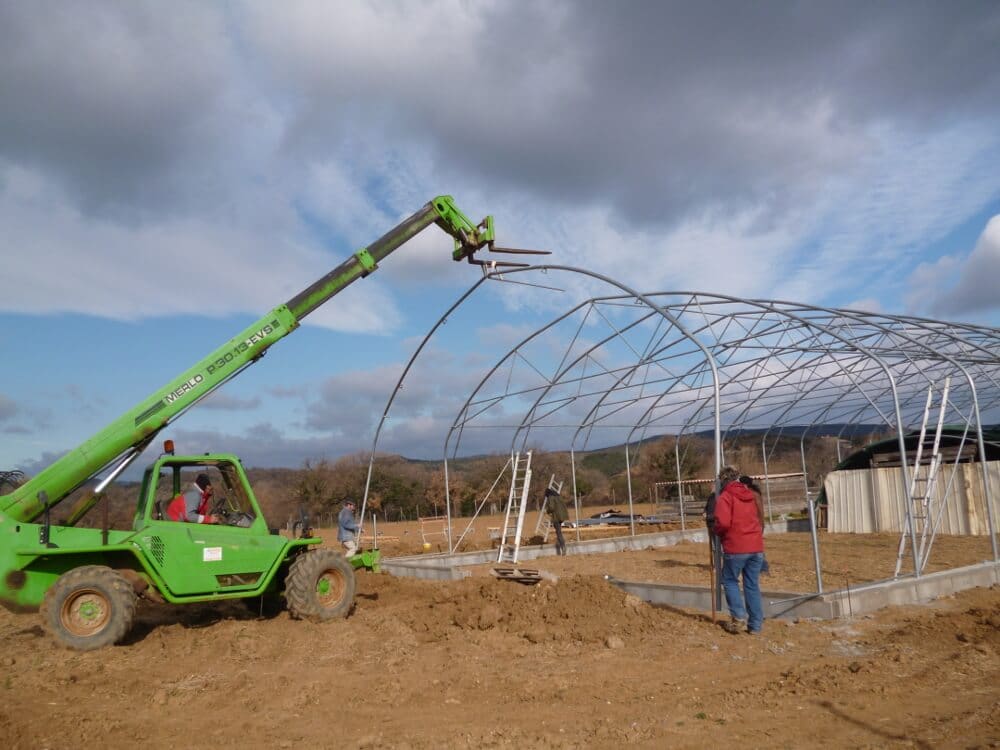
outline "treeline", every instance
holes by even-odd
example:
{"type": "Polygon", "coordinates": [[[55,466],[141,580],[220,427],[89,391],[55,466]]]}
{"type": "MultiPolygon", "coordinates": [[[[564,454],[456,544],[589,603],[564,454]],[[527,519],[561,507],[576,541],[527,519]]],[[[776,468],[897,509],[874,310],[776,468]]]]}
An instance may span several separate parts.
{"type": "MultiPolygon", "coordinates": [[[[250,468],[247,473],[264,512],[272,526],[281,526],[305,512],[317,525],[336,515],[346,497],[361,501],[368,481],[369,455],[360,453],[333,460],[308,461],[300,468],[250,468]]],[[[388,522],[446,513],[444,464],[440,461],[417,461],[394,455],[378,455],[374,463],[368,493],[368,507],[388,522]]],[[[657,494],[654,484],[679,478],[686,479],[711,477],[714,468],[713,443],[707,436],[683,437],[676,452],[674,436],[650,439],[630,451],[631,491],[634,502],[649,502],[657,494]]],[[[486,513],[504,508],[511,479],[508,454],[456,459],[447,464],[452,516],[471,516],[480,504],[486,513]]],[[[575,486],[583,506],[624,506],[630,493],[624,446],[576,454],[575,486]]],[[[535,447],[532,460],[532,503],[538,502],[551,478],[564,484],[564,493],[572,493],[574,477],[569,452],[547,452],[535,447]]],[[[132,523],[139,487],[138,483],[113,483],[105,493],[111,528],[126,528],[132,523]]],[[[745,474],[763,474],[764,464],[759,436],[744,435],[726,442],[726,461],[738,465],[745,474]]],[[[818,437],[805,439],[806,460],[813,483],[821,484],[823,475],[836,464],[836,438],[818,437]]],[[[771,474],[801,471],[800,438],[788,437],[769,444],[767,467],[771,474]]],[[[99,506],[90,512],[83,525],[100,527],[104,510],[99,506]]],[[[60,504],[53,521],[59,521],[85,489],[60,504]]]]}
{"type": "MultiPolygon", "coordinates": [[[[282,520],[302,512],[321,519],[336,514],[345,498],[360,500],[364,496],[369,464],[369,454],[357,454],[330,461],[307,462],[300,470],[253,469],[248,472],[267,517],[282,520]]],[[[368,492],[368,507],[388,522],[446,513],[444,464],[439,461],[416,461],[393,455],[378,455],[374,463],[368,492]]],[[[637,454],[630,452],[631,492],[634,502],[650,502],[657,494],[655,483],[677,480],[679,466],[681,479],[710,478],[714,470],[713,440],[700,436],[681,438],[679,451],[675,451],[675,439],[671,436],[646,441],[637,454]]],[[[510,486],[509,455],[492,455],[448,461],[448,479],[452,516],[471,516],[481,504],[486,513],[503,509],[510,486]]],[[[624,506],[629,495],[630,480],[623,446],[576,454],[575,487],[584,506],[624,506]]],[[[563,483],[564,493],[572,493],[574,474],[569,452],[553,452],[533,448],[531,503],[539,503],[550,478],[563,483]]],[[[806,438],[805,452],[812,485],[820,486],[823,477],[837,462],[836,439],[828,437],[806,438]]],[[[726,459],[748,474],[764,474],[764,464],[759,437],[746,436],[733,439],[725,448],[726,459]]],[[[799,437],[787,437],[768,447],[767,470],[772,474],[801,471],[802,463],[799,437]]],[[[706,494],[712,490],[707,485],[694,492],[706,494]]]]}

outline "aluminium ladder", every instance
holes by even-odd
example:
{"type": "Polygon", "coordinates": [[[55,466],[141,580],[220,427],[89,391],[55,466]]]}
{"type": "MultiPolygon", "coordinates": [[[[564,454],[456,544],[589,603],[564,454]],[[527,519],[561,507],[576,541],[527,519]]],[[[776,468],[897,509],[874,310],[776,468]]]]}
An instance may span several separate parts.
{"type": "MultiPolygon", "coordinates": [[[[920,573],[926,565],[950,493],[951,483],[946,484],[943,495],[937,491],[939,477],[943,460],[940,449],[940,441],[950,385],[950,376],[945,379],[943,391],[941,410],[934,447],[934,463],[928,477],[925,487],[925,509],[926,517],[921,535],[918,557],[920,561],[920,573]]],[[[956,463],[958,462],[965,439],[963,434],[962,442],[959,446],[956,456],[956,463]]]]}
{"type": "Polygon", "coordinates": [[[524,454],[516,453],[513,458],[512,478],[497,559],[498,563],[516,563],[521,540],[524,519],[531,479],[531,460],[532,452],[528,451],[524,454]]]}
{"type": "MultiPolygon", "coordinates": [[[[944,382],[937,423],[927,470],[924,476],[918,476],[921,467],[923,450],[927,441],[927,423],[933,405],[934,385],[929,387],[911,475],[908,495],[903,501],[910,504],[910,513],[906,516],[898,550],[894,577],[898,577],[901,569],[907,539],[913,523],[913,537],[920,536],[919,548],[914,551],[914,571],[918,576],[924,567],[929,549],[928,539],[932,545],[937,525],[931,521],[938,475],[942,460],[940,450],[940,442],[947,405],[950,386],[950,376],[944,382]]],[[[904,454],[903,461],[907,460],[904,454]]]]}

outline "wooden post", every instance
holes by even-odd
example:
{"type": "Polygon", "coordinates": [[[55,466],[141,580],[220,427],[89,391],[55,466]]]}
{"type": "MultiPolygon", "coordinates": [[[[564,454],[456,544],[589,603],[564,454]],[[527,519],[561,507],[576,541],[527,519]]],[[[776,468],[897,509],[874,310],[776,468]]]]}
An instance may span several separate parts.
{"type": "Polygon", "coordinates": [[[711,611],[712,623],[716,622],[717,617],[716,602],[716,558],[712,532],[709,528],[708,537],[708,544],[710,556],[710,583],[711,611]]]}

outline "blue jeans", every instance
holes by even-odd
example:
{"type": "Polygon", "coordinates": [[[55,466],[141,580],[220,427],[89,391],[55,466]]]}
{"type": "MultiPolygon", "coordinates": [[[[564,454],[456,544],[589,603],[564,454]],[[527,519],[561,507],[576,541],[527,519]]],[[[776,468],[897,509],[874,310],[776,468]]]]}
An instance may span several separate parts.
{"type": "Polygon", "coordinates": [[[764,618],[762,600],[759,585],[759,578],[765,555],[761,553],[733,554],[724,554],[722,580],[730,615],[737,620],[746,620],[748,631],[754,633],[761,631],[764,618]],[[739,580],[742,574],[743,591],[741,595],[739,580]]]}

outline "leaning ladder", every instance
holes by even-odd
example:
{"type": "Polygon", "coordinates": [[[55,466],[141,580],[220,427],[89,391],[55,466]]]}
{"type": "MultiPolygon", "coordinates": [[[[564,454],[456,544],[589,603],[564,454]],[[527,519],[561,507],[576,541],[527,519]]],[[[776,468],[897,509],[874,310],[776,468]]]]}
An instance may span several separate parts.
{"type": "MultiPolygon", "coordinates": [[[[535,529],[535,535],[541,537],[543,543],[547,543],[549,533],[551,532],[552,526],[551,518],[546,514],[548,497],[546,495],[543,499],[535,529]]],[[[563,482],[557,482],[553,473],[548,484],[548,489],[552,490],[555,494],[561,494],[563,482]]]]}
{"type": "Polygon", "coordinates": [[[894,577],[898,577],[901,569],[907,538],[910,533],[910,524],[914,523],[914,528],[921,536],[914,563],[914,570],[919,574],[924,567],[925,555],[929,551],[928,540],[932,543],[936,526],[931,520],[935,490],[941,462],[940,441],[948,400],[950,385],[950,376],[944,380],[943,390],[928,468],[924,476],[919,476],[923,451],[927,438],[926,434],[927,424],[932,407],[934,387],[929,387],[911,477],[907,502],[911,502],[911,511],[904,524],[897,555],[894,577]]]}
{"type": "MultiPolygon", "coordinates": [[[[927,479],[925,493],[926,499],[924,504],[926,517],[922,530],[919,550],[920,572],[925,568],[940,522],[942,514],[948,498],[950,486],[946,486],[943,496],[936,490],[943,460],[940,450],[940,442],[948,399],[950,380],[950,376],[945,379],[941,407],[933,451],[933,463],[927,479]],[[938,506],[935,513],[935,505],[938,506]]],[[[962,451],[959,447],[959,456],[962,451]]]]}
{"type": "Polygon", "coordinates": [[[516,453],[513,459],[512,479],[505,513],[504,524],[498,552],[497,562],[516,563],[519,549],[531,477],[531,450],[524,454],[516,453]]]}

